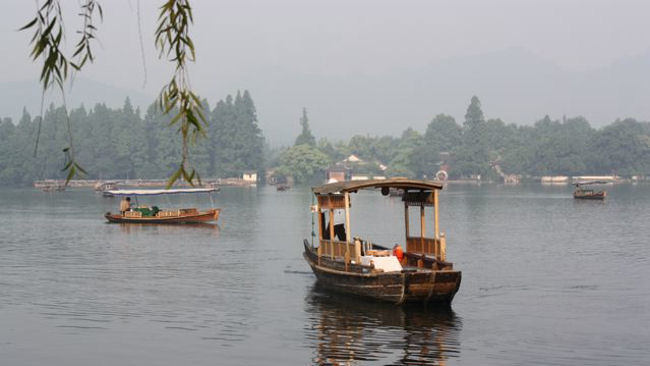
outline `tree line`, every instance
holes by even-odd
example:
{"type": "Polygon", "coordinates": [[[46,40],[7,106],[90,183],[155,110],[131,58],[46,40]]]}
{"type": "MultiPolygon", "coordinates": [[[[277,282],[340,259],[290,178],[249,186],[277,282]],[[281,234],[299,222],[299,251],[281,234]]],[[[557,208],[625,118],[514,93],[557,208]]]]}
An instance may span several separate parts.
{"type": "MultiPolygon", "coordinates": [[[[89,110],[82,106],[69,112],[73,132],[77,160],[87,173],[86,178],[102,179],[167,178],[179,168],[182,144],[176,127],[168,128],[170,117],[162,113],[157,104],[152,104],[143,115],[139,109],[135,109],[127,98],[122,108],[113,109],[99,103],[89,110]]],[[[247,170],[263,171],[264,136],[258,125],[256,109],[249,91],[221,99],[212,110],[206,101],[202,102],[208,124],[203,137],[199,137],[197,143],[190,146],[191,163],[203,177],[223,177],[236,176],[247,170]]],[[[0,124],[0,183],[6,184],[28,185],[39,179],[65,179],[65,173],[62,169],[66,163],[66,156],[61,149],[68,145],[65,108],[50,105],[41,121],[39,117],[32,118],[26,110],[16,125],[7,117],[0,124]],[[40,128],[40,137],[35,156],[34,151],[40,128]]]]}
{"type": "Polygon", "coordinates": [[[486,119],[479,99],[474,95],[467,109],[463,123],[459,124],[452,116],[441,114],[434,117],[422,133],[408,127],[399,137],[355,135],[347,141],[332,142],[325,138],[316,141],[308,125],[306,111],[301,119],[302,131],[293,146],[276,152],[272,165],[278,175],[291,175],[299,183],[322,181],[327,168],[353,154],[364,162],[343,164],[358,174],[411,177],[416,178],[432,178],[439,169],[444,168],[451,179],[471,178],[498,182],[501,178],[497,171],[497,165],[503,173],[535,177],[547,175],[596,175],[615,174],[623,176],[650,176],[650,123],[629,118],[615,121],[609,125],[598,129],[593,128],[584,117],[577,117],[554,120],[546,116],[531,126],[507,124],[500,119],[486,119]]]}
{"type": "MultiPolygon", "coordinates": [[[[623,176],[650,175],[650,123],[627,118],[598,129],[593,128],[585,118],[577,117],[554,120],[547,116],[530,126],[507,124],[500,119],[486,119],[478,97],[472,98],[461,125],[451,116],[443,114],[436,115],[422,132],[407,127],[400,136],[352,136],[349,140],[331,141],[326,138],[316,138],[311,132],[307,110],[303,109],[299,122],[302,129],[292,146],[273,149],[266,147],[264,136],[258,125],[256,109],[250,94],[246,91],[219,101],[212,109],[203,101],[208,124],[204,138],[191,146],[191,163],[204,178],[235,177],[246,171],[269,171],[277,177],[291,177],[298,183],[315,183],[324,181],[326,170],[354,153],[364,163],[345,163],[357,174],[432,178],[439,169],[444,168],[452,179],[475,178],[498,181],[497,164],[505,174],[520,174],[525,176],[617,174],[623,176]]],[[[82,107],[70,111],[77,159],[88,172],[87,177],[101,179],[149,178],[166,178],[178,168],[181,145],[174,128],[166,128],[170,117],[163,114],[155,104],[150,106],[144,115],[127,100],[122,108],[112,109],[100,103],[89,110],[82,107]]],[[[42,118],[33,118],[25,111],[17,124],[5,117],[0,124],[0,183],[30,185],[35,179],[64,178],[65,154],[60,150],[67,145],[65,110],[51,105],[42,118]],[[37,157],[33,154],[39,123],[41,130],[37,157]]]]}

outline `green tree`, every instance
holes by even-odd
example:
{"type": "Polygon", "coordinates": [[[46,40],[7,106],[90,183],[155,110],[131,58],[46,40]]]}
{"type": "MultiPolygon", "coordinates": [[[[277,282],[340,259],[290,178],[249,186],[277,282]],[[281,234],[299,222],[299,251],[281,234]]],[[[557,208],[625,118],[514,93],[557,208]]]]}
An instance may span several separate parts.
{"type": "Polygon", "coordinates": [[[218,102],[210,117],[210,124],[208,130],[208,137],[213,154],[209,158],[208,171],[219,177],[228,177],[239,176],[245,171],[250,170],[261,171],[264,165],[263,153],[264,147],[264,138],[262,132],[257,123],[256,109],[249,93],[245,91],[243,95],[238,92],[234,99],[230,94],[225,99],[218,102]]]}
{"type": "Polygon", "coordinates": [[[480,101],[477,96],[473,96],[467,110],[465,117],[465,121],[463,125],[462,144],[456,152],[455,166],[454,170],[459,174],[463,176],[480,175],[484,175],[489,172],[490,168],[487,142],[485,138],[486,124],[480,101]]]}
{"type": "Polygon", "coordinates": [[[293,177],[296,183],[302,184],[319,181],[323,179],[325,170],[329,167],[330,161],[326,155],[316,148],[307,144],[295,145],[288,149],[282,154],[281,163],[277,170],[277,174],[293,177]]]}
{"type": "Polygon", "coordinates": [[[295,146],[305,144],[309,145],[313,147],[316,146],[316,142],[315,138],[311,132],[308,119],[307,112],[306,108],[303,108],[302,115],[300,119],[300,124],[302,129],[301,134],[297,136],[294,144],[295,146]]]}
{"type": "Polygon", "coordinates": [[[527,142],[531,157],[529,166],[525,168],[526,172],[532,175],[572,175],[584,173],[586,169],[584,159],[586,154],[587,144],[593,132],[585,118],[579,117],[561,122],[552,120],[547,116],[535,123],[527,142]]]}
{"type": "Polygon", "coordinates": [[[386,174],[390,176],[399,176],[414,177],[420,173],[418,170],[421,157],[417,155],[417,153],[424,142],[422,136],[416,131],[409,127],[403,132],[398,144],[396,153],[391,161],[389,162],[386,174]]]}
{"type": "Polygon", "coordinates": [[[599,172],[615,173],[628,176],[635,175],[646,175],[650,174],[650,123],[641,123],[633,119],[627,119],[623,120],[618,120],[612,124],[603,128],[595,134],[589,142],[589,165],[599,172]]]}
{"type": "Polygon", "coordinates": [[[462,130],[453,117],[439,113],[428,125],[422,143],[417,147],[413,153],[413,162],[414,172],[416,176],[431,178],[439,170],[441,161],[439,157],[441,152],[449,152],[458,148],[461,144],[462,130]]]}

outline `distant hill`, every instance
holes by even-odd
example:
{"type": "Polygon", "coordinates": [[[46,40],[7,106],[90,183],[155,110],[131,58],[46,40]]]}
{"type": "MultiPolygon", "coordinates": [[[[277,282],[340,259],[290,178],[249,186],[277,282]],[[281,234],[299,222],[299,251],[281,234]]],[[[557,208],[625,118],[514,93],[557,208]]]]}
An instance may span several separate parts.
{"type": "MultiPolygon", "coordinates": [[[[121,107],[128,96],[135,107],[140,106],[143,112],[153,102],[154,98],[139,92],[118,87],[83,78],[76,78],[72,90],[66,93],[66,97],[70,108],[76,108],[82,104],[88,108],[98,103],[103,103],[110,107],[121,107]]],[[[0,117],[10,117],[16,122],[22,114],[22,110],[25,106],[33,117],[40,113],[41,93],[40,84],[36,81],[23,81],[0,83],[0,117]]],[[[61,98],[57,90],[48,92],[45,99],[45,109],[51,103],[61,105],[61,98]]]]}
{"type": "MultiPolygon", "coordinates": [[[[200,94],[223,99],[227,94],[246,89],[250,91],[257,107],[260,125],[271,145],[291,144],[300,131],[299,118],[303,106],[308,109],[312,130],[317,137],[324,136],[335,140],[346,139],[352,134],[399,135],[408,125],[422,132],[430,120],[438,113],[452,114],[461,124],[471,96],[478,95],[487,118],[502,118],[506,123],[531,124],[548,114],[555,119],[583,115],[596,127],[608,124],[618,118],[632,117],[650,121],[650,51],[633,57],[626,57],[606,67],[586,72],[565,71],[553,63],[523,48],[508,48],[488,53],[457,57],[434,63],[423,62],[417,67],[372,72],[364,69],[336,70],[327,69],[299,71],[284,65],[267,65],[233,74],[224,74],[216,85],[202,88],[200,94]]],[[[114,107],[120,107],[128,95],[133,104],[146,108],[155,97],[85,79],[78,78],[68,103],[74,108],[83,102],[88,108],[100,101],[114,107]]],[[[0,116],[19,118],[23,105],[33,114],[37,114],[40,101],[39,85],[35,82],[0,83],[0,116]]],[[[209,99],[213,107],[217,99],[209,99]]]]}
{"type": "Polygon", "coordinates": [[[583,115],[595,126],[605,125],[618,118],[633,117],[643,120],[650,120],[650,52],[633,57],[625,58],[610,66],[582,73],[563,70],[551,62],[523,48],[510,48],[485,54],[458,57],[414,68],[389,70],[379,74],[370,74],[362,70],[339,74],[323,75],[317,72],[297,74],[290,70],[275,67],[256,71],[249,80],[242,80],[254,96],[261,115],[260,120],[266,134],[272,142],[290,143],[299,132],[298,120],[302,106],[309,108],[311,126],[316,136],[344,138],[349,134],[400,134],[408,125],[422,131],[433,116],[439,113],[451,114],[461,123],[472,95],[480,96],[487,118],[502,118],[506,123],[531,124],[548,114],[553,118],[583,115]],[[293,135],[289,137],[286,131],[293,131],[293,135]]]}

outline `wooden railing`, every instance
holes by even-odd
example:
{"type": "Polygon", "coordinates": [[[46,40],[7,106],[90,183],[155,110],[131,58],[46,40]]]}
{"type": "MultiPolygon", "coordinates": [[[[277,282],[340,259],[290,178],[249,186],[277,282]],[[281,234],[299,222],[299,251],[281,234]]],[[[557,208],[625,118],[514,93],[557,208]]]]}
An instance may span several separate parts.
{"type": "Polygon", "coordinates": [[[347,249],[352,259],[354,259],[355,248],[354,243],[349,243],[340,241],[320,240],[320,255],[321,255],[333,258],[336,257],[344,257],[347,249]]]}
{"type": "Polygon", "coordinates": [[[407,237],[406,251],[410,253],[416,253],[425,254],[433,256],[438,259],[444,261],[446,256],[446,241],[444,235],[439,239],[431,238],[411,237],[407,237]]]}

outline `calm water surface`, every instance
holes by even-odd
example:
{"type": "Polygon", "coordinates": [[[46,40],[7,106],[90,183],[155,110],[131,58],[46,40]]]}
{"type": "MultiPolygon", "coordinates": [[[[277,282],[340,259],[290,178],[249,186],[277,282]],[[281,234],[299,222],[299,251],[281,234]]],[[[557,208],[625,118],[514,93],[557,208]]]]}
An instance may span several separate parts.
{"type": "MultiPolygon", "coordinates": [[[[105,199],[88,189],[49,194],[30,189],[0,189],[0,365],[183,365],[418,364],[471,365],[481,364],[648,365],[650,356],[650,186],[610,186],[607,202],[579,202],[572,199],[570,187],[524,186],[451,186],[441,194],[441,229],[447,233],[448,257],[463,274],[463,282],[450,310],[405,309],[335,296],[315,286],[315,278],[302,258],[302,239],[311,236],[310,193],[306,188],[277,193],[272,187],[225,189],[214,198],[223,211],[218,226],[144,226],[105,224],[102,213],[118,208],[118,199],[105,199]]],[[[353,197],[352,232],[378,243],[392,244],[403,239],[403,208],[401,201],[363,192],[353,197]]],[[[190,197],[148,200],[160,206],[183,205],[210,207],[209,200],[190,197]]]]}

